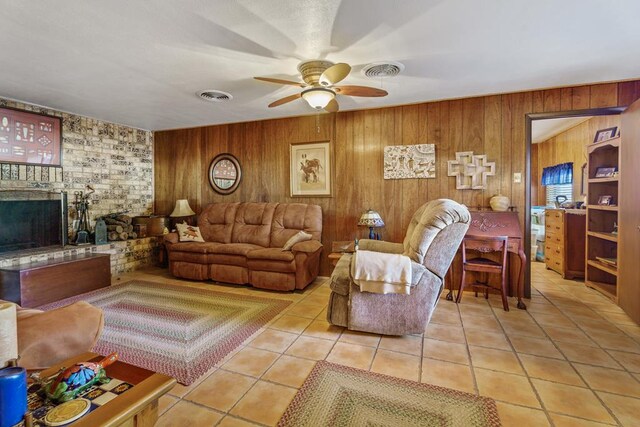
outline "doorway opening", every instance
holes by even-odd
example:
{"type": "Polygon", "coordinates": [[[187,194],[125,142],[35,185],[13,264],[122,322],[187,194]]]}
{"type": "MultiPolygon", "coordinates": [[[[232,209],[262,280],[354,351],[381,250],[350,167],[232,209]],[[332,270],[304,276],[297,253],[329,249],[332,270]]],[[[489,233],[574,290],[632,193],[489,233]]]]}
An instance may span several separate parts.
{"type": "Polygon", "coordinates": [[[584,224],[586,216],[580,217],[586,191],[586,182],[584,165],[586,164],[586,148],[593,140],[596,130],[606,128],[608,123],[619,128],[620,114],[624,111],[624,107],[613,107],[596,109],[526,114],[525,204],[524,227],[525,252],[528,260],[525,271],[525,298],[531,298],[532,263],[539,263],[534,267],[550,269],[557,272],[561,278],[579,279],[584,276],[584,253],[584,246],[582,246],[582,255],[575,253],[570,257],[561,255],[566,241],[578,248],[584,244],[585,235],[584,224]],[[564,216],[571,212],[570,218],[573,235],[568,238],[565,234],[564,216]],[[554,222],[551,231],[547,226],[546,221],[549,217],[554,222]]]}

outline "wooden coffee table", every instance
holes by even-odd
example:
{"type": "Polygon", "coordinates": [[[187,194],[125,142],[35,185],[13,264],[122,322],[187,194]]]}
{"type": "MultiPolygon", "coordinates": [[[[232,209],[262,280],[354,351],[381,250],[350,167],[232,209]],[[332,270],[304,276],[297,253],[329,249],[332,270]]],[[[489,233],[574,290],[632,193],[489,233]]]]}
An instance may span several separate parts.
{"type": "MultiPolygon", "coordinates": [[[[158,399],[172,389],[175,384],[176,380],[168,376],[133,366],[123,362],[118,361],[106,368],[107,375],[132,384],[134,387],[87,414],[72,424],[76,427],[113,426],[123,426],[150,427],[154,425],[158,418],[158,399]]],[[[62,367],[67,367],[77,362],[102,360],[103,356],[88,352],[53,366],[41,372],[40,377],[45,378],[55,374],[62,367]]]]}

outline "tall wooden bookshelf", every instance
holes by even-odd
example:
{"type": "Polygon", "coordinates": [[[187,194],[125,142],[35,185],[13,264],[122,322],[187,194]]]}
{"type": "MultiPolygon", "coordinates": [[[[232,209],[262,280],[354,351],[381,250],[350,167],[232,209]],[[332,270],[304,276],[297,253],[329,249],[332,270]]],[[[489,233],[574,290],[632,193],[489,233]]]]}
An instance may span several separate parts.
{"type": "Polygon", "coordinates": [[[620,167],[620,149],[621,139],[619,136],[610,140],[589,144],[587,148],[588,156],[587,213],[586,263],[585,280],[586,285],[599,291],[617,303],[618,299],[618,235],[614,231],[614,225],[619,223],[619,183],[622,177],[620,167]],[[616,168],[617,175],[597,178],[595,173],[599,168],[616,168]],[[602,196],[611,196],[610,205],[599,205],[602,196]]]}

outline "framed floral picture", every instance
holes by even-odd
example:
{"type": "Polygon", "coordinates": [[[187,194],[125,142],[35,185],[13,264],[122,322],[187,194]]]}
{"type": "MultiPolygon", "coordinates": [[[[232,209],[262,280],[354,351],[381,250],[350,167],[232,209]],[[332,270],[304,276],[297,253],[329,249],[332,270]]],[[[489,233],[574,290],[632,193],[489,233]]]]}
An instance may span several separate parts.
{"type": "Polygon", "coordinates": [[[303,143],[291,144],[290,149],[290,193],[292,197],[330,197],[332,188],[331,183],[331,155],[329,142],[315,142],[313,143],[303,143]]]}
{"type": "Polygon", "coordinates": [[[61,166],[62,158],[62,133],[61,118],[25,111],[6,108],[0,108],[0,162],[52,166],[61,166]]]}

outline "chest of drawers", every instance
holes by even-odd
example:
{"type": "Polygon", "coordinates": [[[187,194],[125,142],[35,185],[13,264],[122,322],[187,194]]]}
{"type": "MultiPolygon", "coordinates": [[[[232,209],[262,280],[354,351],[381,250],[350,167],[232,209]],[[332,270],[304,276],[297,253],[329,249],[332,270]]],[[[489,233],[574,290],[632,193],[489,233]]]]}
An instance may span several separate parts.
{"type": "Polygon", "coordinates": [[[586,235],[585,222],[586,216],[582,214],[570,213],[563,209],[547,209],[545,213],[545,263],[547,269],[551,269],[557,272],[567,279],[580,278],[584,277],[585,265],[585,239],[586,235]]]}

